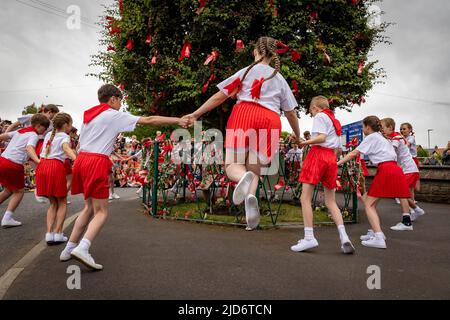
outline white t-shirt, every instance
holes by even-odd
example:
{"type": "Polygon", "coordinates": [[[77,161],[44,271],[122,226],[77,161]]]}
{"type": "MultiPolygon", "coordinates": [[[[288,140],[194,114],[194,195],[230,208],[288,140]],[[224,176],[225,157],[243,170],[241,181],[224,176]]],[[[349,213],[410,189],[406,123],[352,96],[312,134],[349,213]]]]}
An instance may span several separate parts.
{"type": "MultiPolygon", "coordinates": [[[[299,105],[298,104],[293,94],[291,89],[283,76],[279,73],[273,78],[264,82],[261,88],[260,99],[256,100],[253,99],[251,93],[251,87],[255,79],[259,80],[263,77],[266,78],[270,77],[275,69],[267,65],[261,64],[257,64],[250,70],[242,84],[241,90],[237,95],[238,102],[243,101],[256,102],[269,109],[279,114],[283,111],[290,111],[299,105]]],[[[238,77],[242,80],[244,74],[248,67],[246,67],[227,79],[217,85],[220,91],[229,96],[228,91],[225,87],[235,81],[238,77]]]]}
{"type": "Polygon", "coordinates": [[[333,123],[329,117],[324,113],[320,111],[313,119],[313,124],[311,132],[312,139],[320,134],[326,134],[326,141],[317,145],[328,148],[334,149],[342,147],[341,142],[341,137],[337,135],[333,123]]]}
{"type": "Polygon", "coordinates": [[[406,143],[407,142],[402,139],[400,140],[392,139],[391,142],[397,155],[397,160],[398,164],[402,169],[405,174],[408,173],[412,173],[419,172],[418,168],[413,159],[409,149],[406,143]]]}
{"type": "Polygon", "coordinates": [[[114,149],[114,143],[118,135],[123,132],[129,132],[134,130],[140,117],[132,115],[128,113],[122,112],[112,109],[108,109],[100,114],[88,123],[82,125],[80,132],[79,149],[80,152],[86,152],[103,154],[109,157],[112,153],[114,149]]]}
{"type": "Polygon", "coordinates": [[[303,153],[301,149],[294,150],[296,149],[292,148],[287,153],[285,157],[286,160],[289,161],[301,162],[302,161],[302,157],[303,153]]]}
{"type": "Polygon", "coordinates": [[[409,135],[406,139],[406,140],[408,143],[409,147],[409,151],[412,156],[413,157],[417,157],[417,149],[415,137],[413,135],[409,135]]]}
{"type": "Polygon", "coordinates": [[[46,158],[47,141],[48,142],[50,138],[52,133],[50,131],[45,137],[42,150],[40,156],[42,158],[52,159],[56,159],[61,161],[63,162],[68,158],[66,154],[63,149],[63,144],[67,142],[70,147],[71,145],[70,136],[63,132],[56,133],[51,145],[49,154],[46,158]]]}
{"type": "Polygon", "coordinates": [[[22,134],[17,131],[6,133],[11,139],[6,149],[1,156],[15,163],[23,165],[28,159],[28,154],[26,148],[29,145],[35,147],[39,139],[37,133],[33,131],[31,132],[22,133],[22,134]]]}
{"type": "Polygon", "coordinates": [[[397,156],[395,151],[390,141],[384,137],[381,133],[375,132],[365,137],[361,143],[356,149],[361,153],[369,157],[370,161],[375,165],[377,165],[380,163],[390,161],[397,161],[397,156]]]}
{"type": "MultiPolygon", "coordinates": [[[[20,122],[23,127],[26,127],[31,126],[31,118],[35,115],[33,114],[26,114],[28,115],[24,115],[18,118],[18,122],[20,122]]],[[[44,139],[47,133],[51,132],[53,129],[53,123],[54,122],[50,121],[50,124],[47,130],[42,135],[38,135],[39,139],[44,139]]]]}

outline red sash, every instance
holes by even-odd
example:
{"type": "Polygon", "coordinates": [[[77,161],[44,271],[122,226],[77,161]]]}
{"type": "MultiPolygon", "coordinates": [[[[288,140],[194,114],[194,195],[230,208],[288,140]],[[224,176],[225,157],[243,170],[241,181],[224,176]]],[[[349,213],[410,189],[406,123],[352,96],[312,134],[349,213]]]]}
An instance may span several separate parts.
{"type": "Polygon", "coordinates": [[[322,112],[326,114],[330,119],[332,122],[335,129],[336,134],[339,136],[341,136],[342,132],[342,127],[340,122],[336,119],[334,114],[332,110],[328,108],[325,108],[322,112]]]}
{"type": "Polygon", "coordinates": [[[29,127],[26,127],[22,129],[18,130],[18,131],[19,134],[23,134],[29,132],[36,132],[34,133],[38,134],[37,130],[33,127],[31,126],[27,126],[29,127]]]}
{"type": "Polygon", "coordinates": [[[103,112],[111,108],[108,104],[104,103],[101,103],[100,105],[93,107],[85,111],[84,114],[83,123],[86,124],[93,120],[95,118],[103,112]]]}
{"type": "Polygon", "coordinates": [[[394,140],[400,141],[402,140],[406,145],[407,143],[407,142],[405,138],[399,133],[392,131],[389,135],[390,138],[394,140]]]}

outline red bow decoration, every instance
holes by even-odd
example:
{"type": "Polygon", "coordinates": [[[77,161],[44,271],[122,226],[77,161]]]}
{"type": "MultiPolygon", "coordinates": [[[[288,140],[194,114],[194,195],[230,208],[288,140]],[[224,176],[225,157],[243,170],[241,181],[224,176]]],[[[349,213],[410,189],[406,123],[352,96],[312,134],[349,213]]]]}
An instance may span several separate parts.
{"type": "Polygon", "coordinates": [[[196,9],[196,14],[199,15],[206,5],[208,0],[198,0],[199,4],[199,6],[197,10],[196,9]]]}
{"type": "Polygon", "coordinates": [[[359,142],[358,138],[357,137],[353,137],[348,143],[347,141],[346,148],[354,147],[358,146],[359,142]]]}
{"type": "Polygon", "coordinates": [[[265,80],[263,77],[260,79],[255,79],[252,85],[251,90],[251,94],[253,99],[260,99],[261,87],[265,80]]]}
{"type": "Polygon", "coordinates": [[[214,62],[218,57],[219,56],[219,52],[214,50],[214,51],[211,52],[211,55],[210,53],[204,63],[204,65],[208,65],[210,62],[214,62]]]}
{"type": "Polygon", "coordinates": [[[128,39],[128,41],[126,47],[130,52],[133,48],[133,41],[132,39],[128,39]]]}
{"type": "Polygon", "coordinates": [[[215,81],[216,77],[214,73],[209,77],[209,78],[205,84],[204,84],[202,89],[202,93],[205,93],[206,92],[208,88],[210,83],[213,81],[215,81]]]}
{"type": "Polygon", "coordinates": [[[282,42],[281,41],[277,41],[277,47],[280,48],[276,50],[277,54],[283,54],[289,51],[289,46],[288,46],[282,42]]]}
{"type": "Polygon", "coordinates": [[[357,75],[360,76],[362,75],[364,68],[365,64],[364,61],[361,61],[358,66],[358,68],[357,75]]]}
{"type": "Polygon", "coordinates": [[[244,42],[241,40],[236,40],[236,51],[239,51],[245,48],[244,42]]]}
{"type": "Polygon", "coordinates": [[[110,35],[119,34],[120,34],[121,30],[119,27],[111,27],[110,30],[110,35]]]}
{"type": "Polygon", "coordinates": [[[165,133],[163,134],[157,138],[157,141],[161,142],[165,137],[165,133]]]}
{"type": "Polygon", "coordinates": [[[180,58],[177,60],[181,62],[184,58],[190,58],[191,50],[191,45],[189,41],[185,41],[182,48],[180,58]]]}
{"type": "Polygon", "coordinates": [[[330,119],[332,122],[335,129],[336,134],[339,136],[341,136],[342,132],[342,127],[340,122],[336,119],[334,114],[332,110],[328,108],[325,108],[322,112],[326,114],[330,119]]]}
{"type": "Polygon", "coordinates": [[[150,44],[152,40],[152,33],[149,33],[149,34],[146,39],[145,43],[148,44],[150,44]]]}
{"type": "Polygon", "coordinates": [[[298,51],[294,50],[291,51],[292,60],[295,62],[301,59],[301,55],[298,51]]]}
{"type": "Polygon", "coordinates": [[[298,84],[296,80],[294,80],[296,79],[292,80],[292,87],[293,87],[292,91],[294,94],[298,93],[298,84]]]}
{"type": "Polygon", "coordinates": [[[27,126],[29,127],[26,127],[17,131],[19,132],[17,133],[21,134],[29,132],[34,132],[38,134],[37,130],[33,127],[31,126],[27,126]]]}
{"type": "Polygon", "coordinates": [[[233,82],[223,88],[228,91],[228,95],[230,95],[236,91],[237,94],[241,89],[242,83],[241,85],[241,80],[238,76],[233,82]]]}
{"type": "Polygon", "coordinates": [[[156,61],[158,53],[158,49],[156,49],[154,55],[151,60],[151,64],[154,65],[156,64],[156,61]]]}

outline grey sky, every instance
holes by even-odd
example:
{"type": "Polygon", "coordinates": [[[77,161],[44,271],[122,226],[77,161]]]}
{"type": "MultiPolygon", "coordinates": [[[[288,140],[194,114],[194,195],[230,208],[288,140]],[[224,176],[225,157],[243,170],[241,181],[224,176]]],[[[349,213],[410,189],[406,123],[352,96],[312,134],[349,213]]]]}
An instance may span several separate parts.
{"type": "MultiPolygon", "coordinates": [[[[80,6],[82,15],[93,23],[103,11],[101,4],[109,3],[113,0],[58,0],[1,0],[0,8],[0,118],[16,119],[23,107],[33,102],[39,103],[56,103],[65,105],[64,110],[72,115],[76,126],[80,125],[83,110],[96,104],[96,91],[100,84],[95,78],[85,77],[85,73],[95,71],[88,67],[90,56],[98,51],[98,30],[90,24],[82,24],[80,30],[69,30],[66,26],[66,19],[41,10],[53,11],[41,3],[45,3],[65,10],[70,5],[74,4],[80,6]],[[29,6],[37,6],[40,10],[29,6]]],[[[412,122],[418,142],[427,148],[427,129],[435,129],[431,134],[431,145],[445,146],[450,138],[450,100],[447,95],[450,85],[450,64],[449,60],[450,46],[450,22],[447,16],[450,12],[450,1],[446,0],[427,1],[423,0],[385,0],[380,7],[387,13],[381,19],[397,23],[387,31],[394,45],[388,46],[380,45],[373,51],[371,59],[379,59],[379,65],[385,68],[388,76],[383,85],[377,85],[367,97],[367,102],[360,107],[355,107],[352,113],[338,111],[337,116],[343,124],[360,120],[365,116],[374,114],[380,117],[392,117],[398,122],[412,122]],[[448,105],[435,104],[419,100],[443,102],[448,105]]],[[[300,121],[302,131],[310,129],[312,121],[309,117],[303,116],[300,121]]],[[[287,121],[283,120],[284,129],[288,130],[287,121]]]]}

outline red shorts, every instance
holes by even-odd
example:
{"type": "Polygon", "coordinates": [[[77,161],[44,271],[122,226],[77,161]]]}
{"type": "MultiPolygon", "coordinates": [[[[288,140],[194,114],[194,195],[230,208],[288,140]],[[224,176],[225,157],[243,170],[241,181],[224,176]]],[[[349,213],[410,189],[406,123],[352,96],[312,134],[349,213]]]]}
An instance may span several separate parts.
{"type": "Polygon", "coordinates": [[[10,191],[14,192],[19,190],[24,189],[25,185],[24,182],[24,178],[25,174],[23,165],[15,163],[5,158],[0,156],[0,185],[1,185],[10,191]]]}
{"type": "Polygon", "coordinates": [[[421,180],[420,179],[420,174],[417,172],[413,173],[406,173],[405,176],[407,183],[410,189],[413,188],[415,188],[417,181],[421,180]]]}
{"type": "Polygon", "coordinates": [[[66,197],[68,192],[67,187],[67,183],[66,174],[63,162],[59,160],[55,159],[41,159],[41,161],[37,167],[36,172],[36,188],[38,196],[51,197],[61,198],[66,197]]]}
{"type": "Polygon", "coordinates": [[[389,161],[378,164],[377,172],[370,187],[368,191],[368,195],[372,197],[381,198],[410,198],[411,196],[408,185],[405,175],[400,167],[393,161],[389,161]]]}
{"type": "Polygon", "coordinates": [[[112,170],[112,163],[109,157],[105,155],[95,153],[81,152],[75,161],[72,174],[72,187],[71,185],[72,195],[83,193],[85,199],[91,198],[100,199],[107,199],[109,196],[109,188],[110,186],[109,177],[112,170]]]}
{"type": "Polygon", "coordinates": [[[416,164],[418,169],[420,169],[420,166],[419,161],[417,157],[413,157],[413,159],[416,164]]]}
{"type": "Polygon", "coordinates": [[[69,159],[65,159],[64,166],[66,174],[67,175],[71,175],[72,173],[72,167],[71,160],[69,159]]]}
{"type": "Polygon", "coordinates": [[[238,153],[244,153],[250,151],[256,152],[261,161],[267,162],[271,160],[273,155],[279,150],[279,139],[281,132],[281,123],[280,116],[275,112],[264,107],[257,103],[253,102],[242,101],[234,106],[231,114],[228,120],[225,143],[225,148],[233,150],[229,150],[238,153]]]}
{"type": "Polygon", "coordinates": [[[307,184],[316,185],[320,182],[328,189],[336,189],[337,185],[336,181],[338,172],[337,161],[336,155],[333,149],[317,146],[312,146],[307,155],[300,174],[299,181],[307,184]]]}

